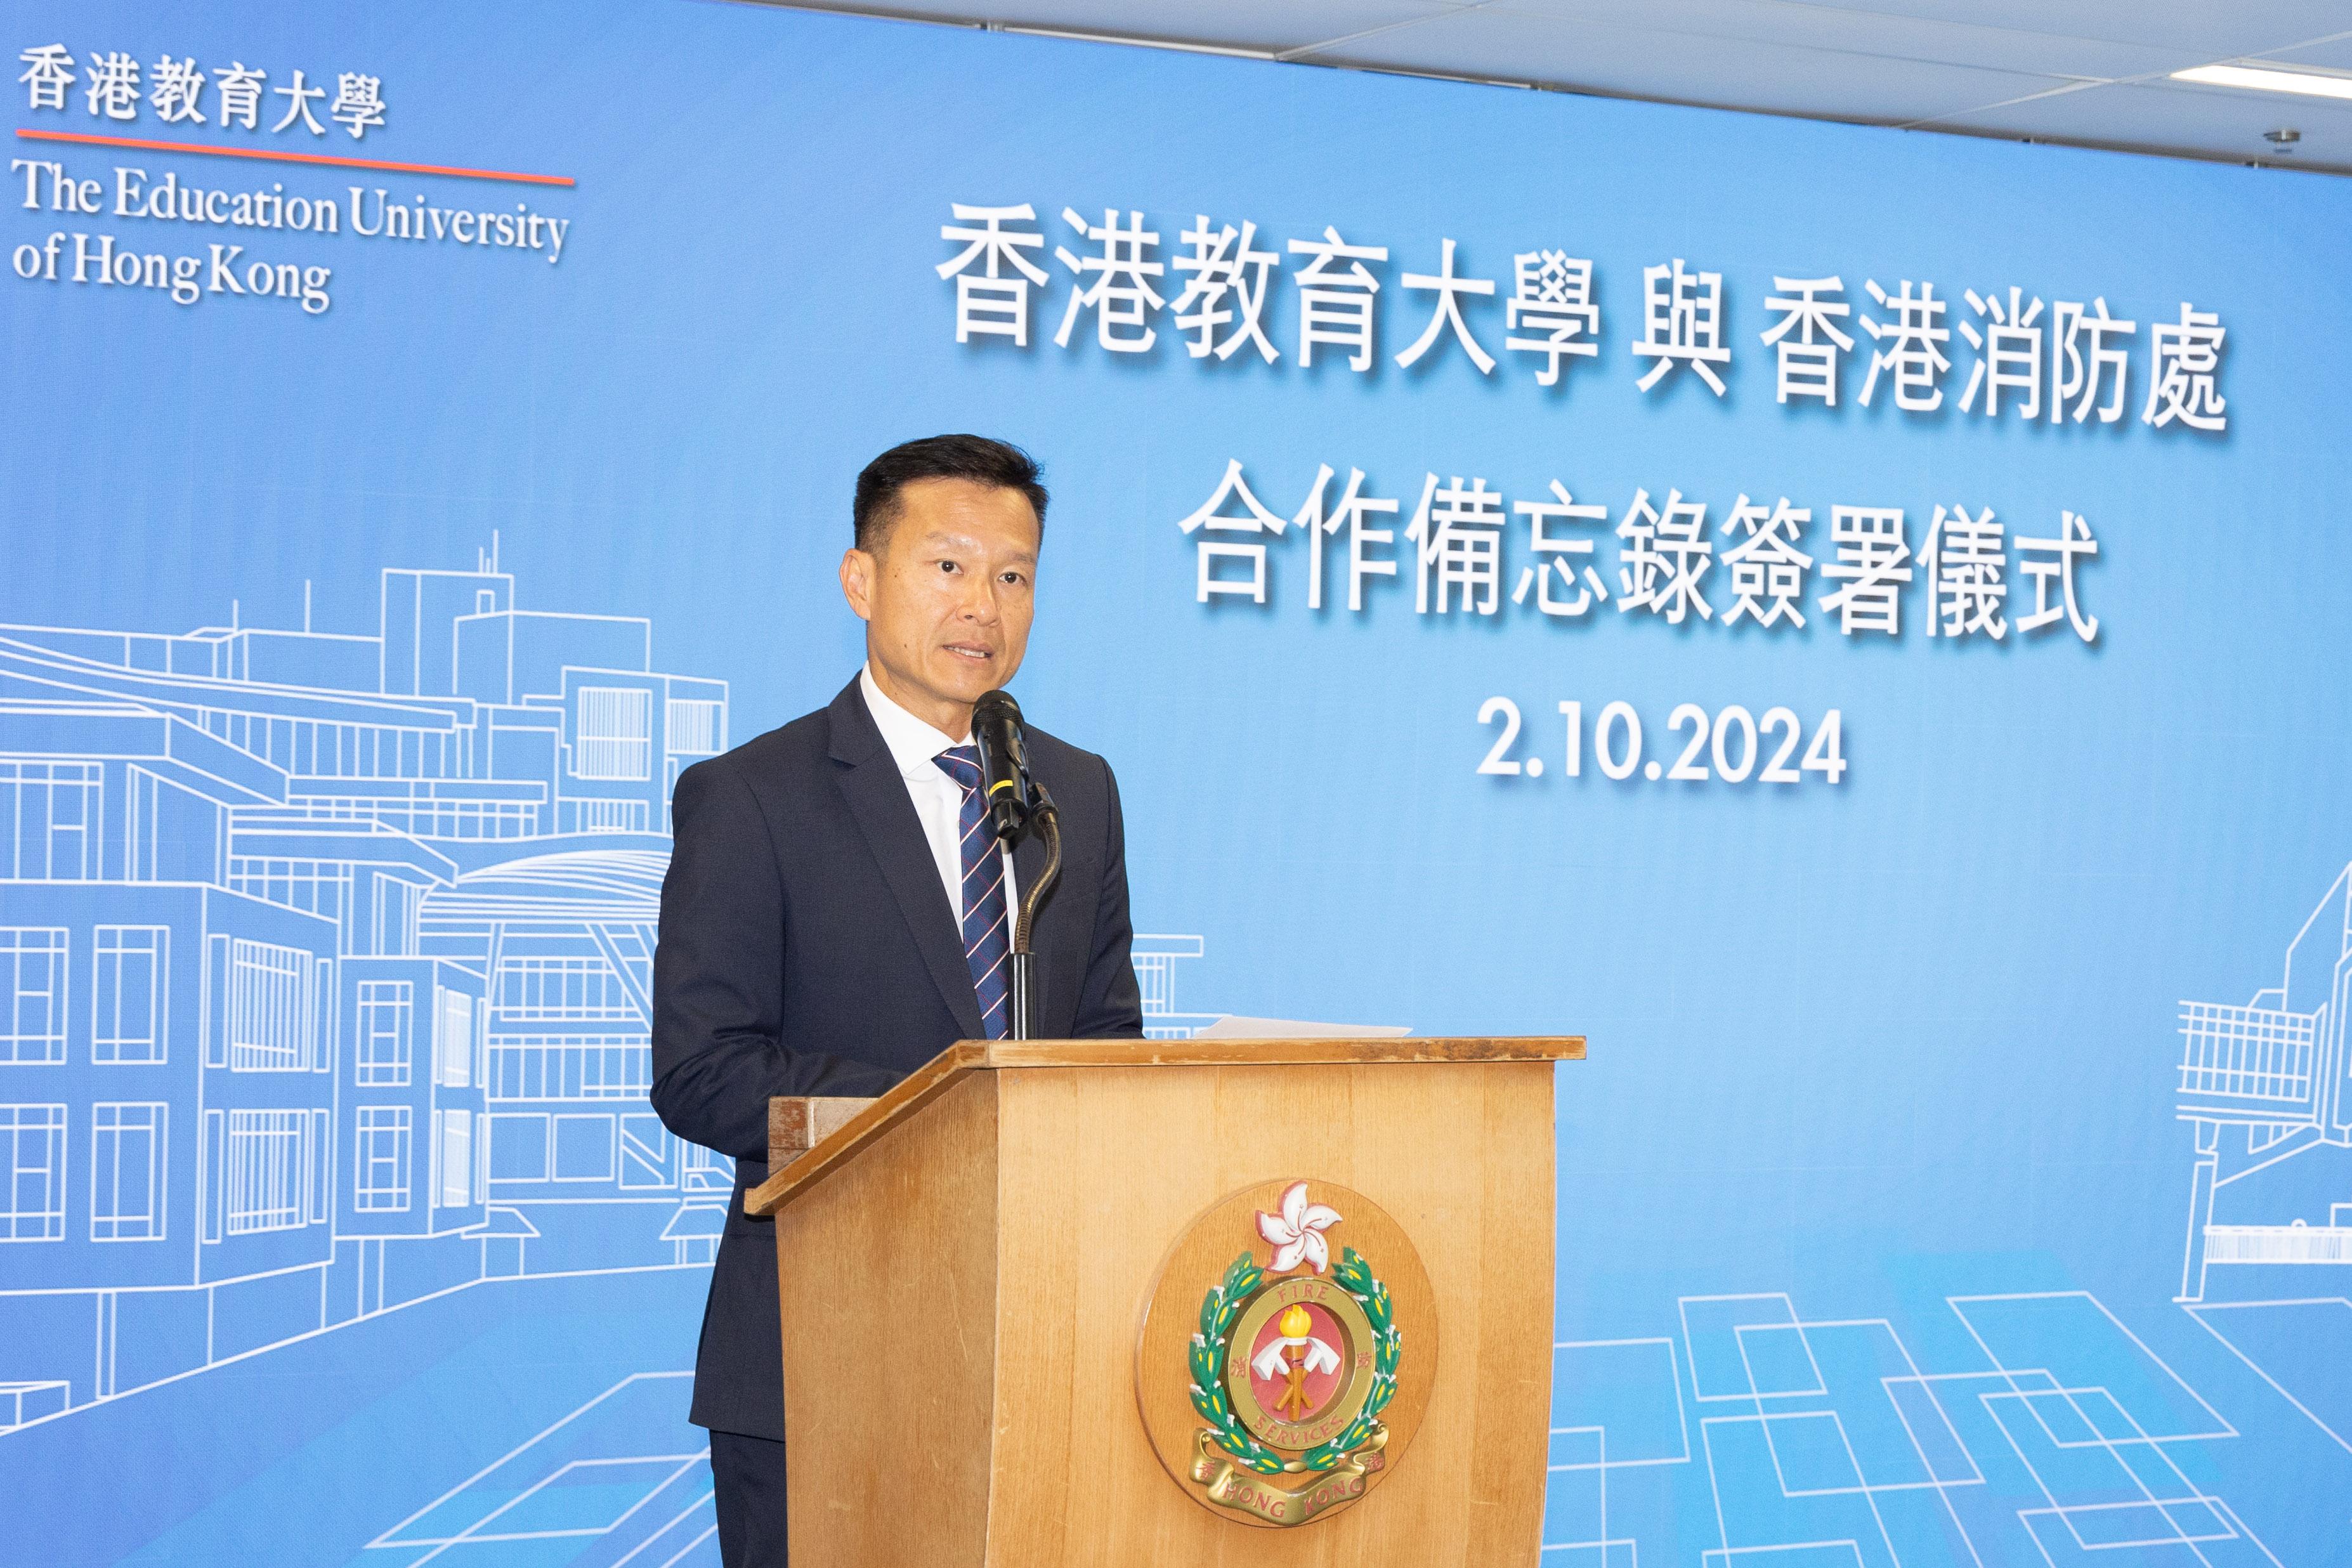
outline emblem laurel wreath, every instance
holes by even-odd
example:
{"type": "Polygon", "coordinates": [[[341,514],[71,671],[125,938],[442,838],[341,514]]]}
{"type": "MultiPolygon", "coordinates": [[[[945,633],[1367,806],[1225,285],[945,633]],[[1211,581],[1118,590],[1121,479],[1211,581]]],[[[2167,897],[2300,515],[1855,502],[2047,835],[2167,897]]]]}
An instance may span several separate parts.
{"type": "Polygon", "coordinates": [[[1197,1414],[1209,1425],[1217,1446],[1255,1473],[1320,1472],[1335,1468],[1379,1429],[1378,1415],[1394,1395],[1401,1345],[1388,1290],[1359,1253],[1349,1247],[1331,1273],[1332,1280],[1353,1298],[1363,1310],[1374,1333],[1374,1363],[1369,1396],[1356,1416],[1340,1434],[1288,1461],[1259,1442],[1237,1419],[1218,1373],[1224,1361],[1233,1323],[1265,1277],[1250,1252],[1241,1254],[1203,1298],[1200,1312],[1200,1331],[1192,1336],[1190,1353],[1192,1402],[1197,1414]]]}

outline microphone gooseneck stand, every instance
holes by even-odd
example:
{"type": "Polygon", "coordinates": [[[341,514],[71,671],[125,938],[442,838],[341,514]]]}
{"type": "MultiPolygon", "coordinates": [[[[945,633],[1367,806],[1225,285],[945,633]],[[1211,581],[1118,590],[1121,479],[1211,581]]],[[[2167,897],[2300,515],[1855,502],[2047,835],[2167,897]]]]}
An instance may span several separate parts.
{"type": "Polygon", "coordinates": [[[1010,1037],[1020,1041],[1032,1037],[1032,929],[1035,915],[1055,887],[1061,870],[1062,852],[1057,811],[1043,784],[1031,781],[1032,804],[1026,826],[1043,834],[1048,859],[1034,885],[1023,890],[1009,957],[1010,1037]]]}

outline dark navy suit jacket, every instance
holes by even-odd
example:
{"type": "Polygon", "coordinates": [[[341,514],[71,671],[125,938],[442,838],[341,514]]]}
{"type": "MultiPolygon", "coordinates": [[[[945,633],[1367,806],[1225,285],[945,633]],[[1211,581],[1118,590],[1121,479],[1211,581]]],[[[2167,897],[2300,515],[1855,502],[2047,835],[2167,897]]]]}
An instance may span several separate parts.
{"type": "MultiPolygon", "coordinates": [[[[775,1095],[876,1096],[959,1039],[986,1037],[960,931],[906,784],[855,680],[826,708],[685,771],[673,792],[674,851],[662,895],[653,996],[651,1103],[673,1133],[735,1158],[738,1171],[702,1324],[690,1420],[710,1429],[781,1439],[784,1435],[777,1271],[772,1225],[744,1215],[742,1194],[766,1179],[767,1100],[775,1095]]],[[[1032,934],[1038,982],[1034,1032],[1039,1037],[1136,1037],[1141,1033],[1117,785],[1104,760],[1030,729],[1030,766],[1060,809],[1065,866],[1032,934]]],[[[1045,857],[1034,833],[1014,850],[1019,888],[1034,888],[1045,857]]]]}

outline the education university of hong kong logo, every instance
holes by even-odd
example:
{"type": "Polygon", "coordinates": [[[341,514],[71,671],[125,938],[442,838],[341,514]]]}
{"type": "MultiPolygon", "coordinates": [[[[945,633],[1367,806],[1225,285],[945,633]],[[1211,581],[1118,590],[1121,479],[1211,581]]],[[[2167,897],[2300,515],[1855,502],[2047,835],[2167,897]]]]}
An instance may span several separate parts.
{"type": "Polygon", "coordinates": [[[1364,1196],[1332,1184],[1292,1179],[1233,1194],[1195,1223],[1172,1248],[1147,1312],[1138,1384],[1147,1425],[1164,1463],[1194,1497],[1235,1521],[1286,1528],[1309,1522],[1359,1500],[1392,1468],[1424,1405],[1435,1349],[1431,1292],[1417,1255],[1400,1228],[1364,1196]],[[1372,1257],[1381,1258],[1399,1289],[1375,1270],[1372,1257]],[[1228,1250],[1237,1239],[1254,1244],[1236,1256],[1228,1250]],[[1181,1387],[1184,1404],[1174,1407],[1170,1386],[1181,1387]]]}

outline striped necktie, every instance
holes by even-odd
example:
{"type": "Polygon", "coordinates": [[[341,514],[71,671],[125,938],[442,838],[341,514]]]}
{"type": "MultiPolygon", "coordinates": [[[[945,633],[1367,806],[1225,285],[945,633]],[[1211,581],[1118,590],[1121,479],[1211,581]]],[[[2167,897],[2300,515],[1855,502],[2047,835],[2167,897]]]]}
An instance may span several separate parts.
{"type": "Polygon", "coordinates": [[[935,756],[936,764],[960,786],[962,795],[959,816],[961,864],[961,921],[963,947],[988,1036],[999,1039],[1008,1035],[1009,928],[1003,856],[980,795],[981,768],[976,746],[965,745],[950,749],[935,756]]]}

